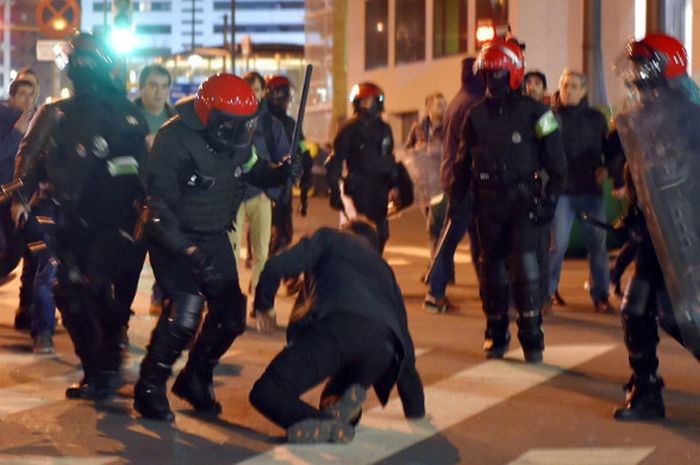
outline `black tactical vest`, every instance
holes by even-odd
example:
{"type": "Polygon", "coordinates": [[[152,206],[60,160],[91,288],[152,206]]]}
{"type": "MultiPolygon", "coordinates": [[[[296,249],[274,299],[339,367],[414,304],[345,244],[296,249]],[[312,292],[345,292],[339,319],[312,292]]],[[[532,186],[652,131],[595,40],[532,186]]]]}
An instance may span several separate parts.
{"type": "Polygon", "coordinates": [[[477,104],[469,114],[477,139],[477,144],[473,147],[471,155],[474,180],[476,188],[505,191],[532,184],[535,172],[542,168],[540,146],[535,129],[538,119],[544,111],[542,106],[531,99],[522,97],[508,101],[499,112],[486,101],[477,104]]]}

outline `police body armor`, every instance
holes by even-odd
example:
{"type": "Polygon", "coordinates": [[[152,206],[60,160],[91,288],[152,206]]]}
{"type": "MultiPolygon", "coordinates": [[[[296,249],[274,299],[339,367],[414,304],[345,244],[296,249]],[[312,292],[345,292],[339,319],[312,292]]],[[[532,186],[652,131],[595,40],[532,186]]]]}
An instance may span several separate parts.
{"type": "Polygon", "coordinates": [[[531,199],[536,193],[535,174],[542,166],[533,109],[527,98],[519,98],[510,109],[510,116],[491,115],[488,103],[475,106],[471,118],[474,129],[479,139],[479,144],[472,151],[472,171],[475,194],[484,200],[503,200],[506,195],[508,199],[519,198],[526,200],[531,199]]]}
{"type": "Polygon", "coordinates": [[[388,208],[386,199],[392,186],[395,169],[395,161],[393,155],[393,139],[390,127],[379,119],[367,125],[358,118],[349,123],[345,130],[353,131],[350,139],[352,144],[347,159],[348,175],[344,182],[344,192],[351,197],[359,212],[365,214],[374,221],[381,221],[386,217],[388,208]]]}
{"type": "MultiPolygon", "coordinates": [[[[242,174],[241,165],[247,160],[242,160],[228,152],[218,152],[205,143],[204,139],[188,137],[184,145],[190,157],[191,165],[191,170],[187,170],[180,182],[183,187],[181,199],[175,210],[183,230],[187,231],[205,233],[215,233],[230,229],[245,193],[245,186],[241,178],[242,174]]],[[[245,158],[250,158],[252,146],[245,153],[245,158]]]]}
{"type": "Polygon", "coordinates": [[[26,145],[38,144],[44,150],[52,153],[36,154],[27,149],[25,163],[39,162],[38,157],[45,156],[46,175],[52,184],[56,198],[61,204],[63,214],[78,216],[83,227],[93,231],[112,232],[122,229],[131,234],[139,213],[145,190],[141,174],[145,169],[146,154],[145,139],[147,128],[138,108],[120,95],[107,93],[97,97],[91,94],[67,99],[42,107],[36,121],[38,131],[34,133],[35,141],[28,138],[26,145]],[[47,134],[50,140],[45,144],[47,134]]]}
{"type": "Polygon", "coordinates": [[[617,117],[616,122],[639,199],[672,302],[672,309],[685,346],[694,354],[700,354],[700,217],[698,213],[697,200],[700,196],[700,135],[697,129],[700,125],[700,107],[692,102],[682,94],[666,87],[653,90],[643,96],[642,102],[617,117]]]}

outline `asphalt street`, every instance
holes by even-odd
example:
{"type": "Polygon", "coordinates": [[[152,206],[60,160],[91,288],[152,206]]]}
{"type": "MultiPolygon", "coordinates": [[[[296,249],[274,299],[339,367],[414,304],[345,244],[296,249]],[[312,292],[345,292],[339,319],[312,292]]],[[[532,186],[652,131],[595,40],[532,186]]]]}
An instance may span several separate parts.
{"type": "MultiPolygon", "coordinates": [[[[421,306],[426,289],[420,280],[429,258],[424,220],[416,208],[391,221],[391,237],[385,255],[395,271],[404,295],[417,353],[417,364],[426,388],[427,418],[409,423],[403,417],[396,393],[385,409],[380,406],[374,394],[370,392],[354,442],[347,445],[291,446],[284,443],[283,431],[258,414],[247,402],[248,392],[265,367],[285,343],[284,328],[292,297],[278,298],[279,328],[273,335],[258,335],[251,320],[248,331],[234,343],[215,373],[216,391],[224,409],[219,418],[196,414],[183,402],[171,396],[177,419],[173,425],[140,419],[131,406],[133,386],[155,319],[148,314],[152,270],[145,266],[130,328],[130,355],[124,366],[129,383],[113,401],[97,403],[64,399],[64,387],[80,378],[79,366],[64,328],[58,325],[55,356],[33,356],[29,334],[13,330],[12,320],[17,304],[18,277],[0,286],[0,464],[294,464],[368,464],[611,465],[700,464],[700,365],[681,347],[664,334],[659,347],[660,373],[665,381],[666,420],[652,423],[616,423],[611,411],[625,399],[622,386],[630,377],[618,314],[596,314],[584,287],[588,273],[585,260],[566,260],[560,291],[568,301],[545,320],[546,348],[543,365],[525,365],[516,337],[504,361],[486,361],[482,351],[484,322],[467,242],[460,246],[457,256],[457,282],[447,292],[460,309],[444,315],[427,314],[421,306]]],[[[326,199],[312,199],[308,218],[295,218],[298,234],[306,234],[321,225],[335,225],[339,217],[328,209],[326,199]]],[[[318,402],[319,388],[304,397],[311,403],[318,402]]],[[[247,289],[249,272],[242,270],[241,285],[247,289]]]]}

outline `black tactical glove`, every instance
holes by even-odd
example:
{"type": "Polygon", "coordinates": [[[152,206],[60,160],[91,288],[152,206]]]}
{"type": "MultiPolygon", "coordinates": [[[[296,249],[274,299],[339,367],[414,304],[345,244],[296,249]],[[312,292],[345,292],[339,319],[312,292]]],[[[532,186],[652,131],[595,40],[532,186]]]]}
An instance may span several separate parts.
{"type": "Polygon", "coordinates": [[[554,217],[557,202],[557,198],[550,195],[548,195],[542,198],[536,198],[533,207],[529,213],[529,217],[535,225],[545,225],[551,222],[554,217]]]}
{"type": "Polygon", "coordinates": [[[340,188],[337,186],[333,187],[333,185],[330,189],[330,205],[332,209],[340,211],[344,211],[344,206],[341,197],[340,188]]]}
{"type": "Polygon", "coordinates": [[[186,253],[191,262],[194,275],[197,282],[205,293],[215,293],[221,290],[224,286],[224,277],[216,268],[206,254],[202,250],[197,247],[193,247],[193,251],[188,249],[186,253]]]}

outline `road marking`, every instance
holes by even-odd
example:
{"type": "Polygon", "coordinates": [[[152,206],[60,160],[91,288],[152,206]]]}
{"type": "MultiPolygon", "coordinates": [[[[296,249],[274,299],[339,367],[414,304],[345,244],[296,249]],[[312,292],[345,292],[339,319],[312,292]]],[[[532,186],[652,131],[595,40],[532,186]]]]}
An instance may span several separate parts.
{"type": "Polygon", "coordinates": [[[239,463],[247,465],[280,464],[284,463],[296,465],[336,463],[372,464],[397,453],[508,399],[549,380],[580,364],[604,354],[614,348],[614,344],[568,345],[547,347],[544,365],[523,364],[521,350],[508,352],[507,360],[485,362],[462,371],[425,389],[427,419],[411,422],[404,420],[400,399],[392,399],[384,410],[378,406],[364,414],[353,443],[343,446],[326,444],[312,446],[283,445],[239,463]]]}
{"type": "Polygon", "coordinates": [[[119,457],[100,456],[98,457],[61,457],[32,455],[24,456],[0,455],[0,462],[4,465],[72,465],[76,464],[87,465],[105,465],[119,460],[119,457]]]}
{"type": "MultiPolygon", "coordinates": [[[[431,250],[427,247],[407,246],[387,245],[385,248],[385,253],[404,255],[412,257],[421,258],[428,260],[431,258],[431,250]]],[[[457,264],[463,264],[472,262],[469,254],[457,251],[454,256],[454,262],[457,264]]]]}
{"type": "Polygon", "coordinates": [[[652,453],[654,449],[653,447],[640,447],[638,448],[626,447],[620,448],[572,448],[550,449],[532,449],[514,461],[511,462],[507,465],[559,465],[563,464],[570,465],[636,465],[652,453]]]}

